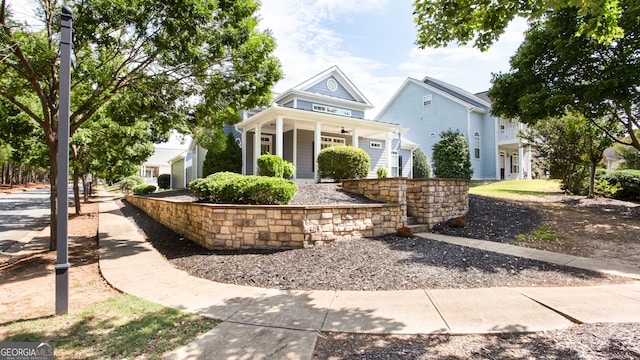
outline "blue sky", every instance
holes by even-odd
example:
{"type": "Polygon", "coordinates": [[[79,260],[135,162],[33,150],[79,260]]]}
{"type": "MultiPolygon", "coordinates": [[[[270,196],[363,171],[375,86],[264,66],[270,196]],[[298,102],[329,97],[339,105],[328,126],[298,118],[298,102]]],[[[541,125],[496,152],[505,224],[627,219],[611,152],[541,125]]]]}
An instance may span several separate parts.
{"type": "Polygon", "coordinates": [[[413,0],[262,0],[260,27],[271,29],[278,45],[275,54],[281,61],[285,78],[276,85],[275,91],[281,92],[306,80],[316,74],[336,64],[376,107],[365,115],[371,120],[391,97],[407,77],[422,78],[426,75],[445,81],[475,93],[490,88],[491,72],[509,71],[509,59],[522,41],[526,23],[522,20],[513,23],[499,41],[487,52],[482,52],[469,46],[461,47],[454,45],[444,48],[421,50],[415,44],[416,33],[413,21],[413,0]]]}
{"type": "MultiPolygon", "coordinates": [[[[372,119],[391,97],[407,77],[422,79],[426,75],[445,81],[474,93],[487,90],[490,86],[491,72],[509,71],[509,59],[522,41],[526,23],[522,20],[512,23],[498,43],[485,53],[473,48],[453,45],[443,48],[420,50],[415,44],[415,33],[412,0],[263,0],[259,15],[261,29],[270,29],[278,44],[275,55],[280,59],[285,77],[275,87],[275,92],[282,92],[304,81],[334,65],[339,66],[376,108],[367,112],[366,117],[372,119]]],[[[18,14],[27,17],[33,13],[33,8],[22,6],[35,4],[34,0],[9,0],[18,14]]]]}

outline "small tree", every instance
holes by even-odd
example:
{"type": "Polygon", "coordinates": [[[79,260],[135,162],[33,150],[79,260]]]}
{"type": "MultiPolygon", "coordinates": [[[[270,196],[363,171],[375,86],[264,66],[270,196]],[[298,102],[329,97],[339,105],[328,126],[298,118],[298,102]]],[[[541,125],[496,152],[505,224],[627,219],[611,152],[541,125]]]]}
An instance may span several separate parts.
{"type": "Polygon", "coordinates": [[[473,173],[471,165],[469,149],[466,138],[458,131],[447,130],[440,133],[440,141],[433,146],[434,175],[440,178],[455,178],[470,179],[473,173]]]}
{"type": "Polygon", "coordinates": [[[233,133],[229,133],[226,138],[225,146],[218,150],[208,150],[203,165],[203,170],[204,176],[219,172],[229,172],[242,173],[242,151],[239,145],[237,144],[233,133]]]}
{"type": "Polygon", "coordinates": [[[433,177],[433,171],[430,163],[426,154],[419,148],[414,151],[413,156],[413,178],[429,178],[433,177]]]}

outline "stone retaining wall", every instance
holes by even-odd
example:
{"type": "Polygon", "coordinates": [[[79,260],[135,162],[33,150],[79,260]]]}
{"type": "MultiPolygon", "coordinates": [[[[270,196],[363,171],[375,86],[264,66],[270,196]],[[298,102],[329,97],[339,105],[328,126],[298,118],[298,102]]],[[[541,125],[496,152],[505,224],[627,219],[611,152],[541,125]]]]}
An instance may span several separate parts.
{"type": "Polygon", "coordinates": [[[407,180],[407,212],[409,216],[415,217],[418,223],[427,225],[431,227],[441,222],[454,218],[463,216],[469,211],[469,200],[468,196],[469,184],[469,180],[453,179],[429,178],[431,179],[411,179],[407,180]]]}
{"type": "Polygon", "coordinates": [[[126,200],[147,213],[155,220],[163,224],[177,233],[207,248],[213,249],[228,248],[299,248],[313,246],[317,244],[350,239],[363,236],[378,236],[395,232],[402,218],[406,216],[402,208],[395,204],[378,204],[331,206],[284,206],[226,205],[183,202],[137,196],[127,196],[126,200]]]}

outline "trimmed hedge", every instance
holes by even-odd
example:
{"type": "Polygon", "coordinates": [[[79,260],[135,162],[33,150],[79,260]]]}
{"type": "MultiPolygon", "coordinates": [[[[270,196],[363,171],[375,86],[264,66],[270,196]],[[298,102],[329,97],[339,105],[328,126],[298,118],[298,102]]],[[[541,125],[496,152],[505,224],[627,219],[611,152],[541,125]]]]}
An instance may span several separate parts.
{"type": "Polygon", "coordinates": [[[138,195],[142,195],[152,193],[157,189],[155,185],[149,184],[142,184],[135,186],[132,190],[133,194],[138,195]]]}
{"type": "Polygon", "coordinates": [[[157,178],[158,187],[161,189],[169,189],[171,184],[171,175],[169,174],[160,174],[157,178]]]}
{"type": "Polygon", "coordinates": [[[257,158],[258,172],[256,173],[260,176],[266,176],[273,177],[282,178],[284,173],[284,160],[280,156],[274,155],[263,155],[257,158]]]}
{"type": "Polygon", "coordinates": [[[383,167],[379,167],[377,170],[377,177],[380,178],[386,178],[388,177],[388,173],[387,169],[383,167]]]}
{"type": "Polygon", "coordinates": [[[119,186],[121,190],[122,191],[128,194],[135,187],[144,183],[144,179],[142,177],[133,175],[135,176],[130,176],[123,179],[119,182],[119,186]]]}
{"type": "Polygon", "coordinates": [[[349,146],[333,146],[324,149],[319,153],[317,159],[320,178],[330,178],[337,182],[343,179],[361,179],[367,177],[370,167],[370,157],[364,150],[349,146]]]}
{"type": "Polygon", "coordinates": [[[615,189],[615,191],[610,191],[609,195],[616,199],[625,200],[640,201],[640,170],[620,170],[616,171],[613,171],[601,176],[600,179],[601,183],[606,181],[606,187],[610,187],[615,189]]]}
{"type": "Polygon", "coordinates": [[[290,162],[285,160],[284,163],[283,174],[283,178],[287,179],[291,179],[294,177],[295,171],[295,166],[290,162]]]}
{"type": "Polygon", "coordinates": [[[244,176],[236,173],[226,172],[221,172],[210,175],[206,178],[197,179],[188,184],[188,188],[192,195],[200,201],[221,204],[236,204],[269,205],[288,204],[295,194],[297,187],[293,181],[280,178],[264,176],[244,176]]]}

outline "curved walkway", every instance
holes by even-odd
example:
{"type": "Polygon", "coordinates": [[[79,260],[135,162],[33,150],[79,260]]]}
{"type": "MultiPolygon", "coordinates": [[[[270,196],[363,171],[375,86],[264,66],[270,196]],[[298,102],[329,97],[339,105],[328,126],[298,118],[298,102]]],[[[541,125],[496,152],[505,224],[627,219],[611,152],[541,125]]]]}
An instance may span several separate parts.
{"type": "MultiPolygon", "coordinates": [[[[172,267],[146,240],[135,224],[125,218],[114,201],[100,202],[99,228],[100,246],[100,269],[105,279],[114,287],[124,292],[174,308],[222,320],[221,324],[169,357],[175,359],[240,358],[289,359],[311,359],[318,331],[384,334],[455,334],[521,332],[532,332],[567,327],[575,323],[612,322],[640,322],[640,284],[557,288],[503,288],[410,290],[404,291],[289,291],[223,284],[194,277],[172,267]]],[[[640,269],[495,243],[429,234],[422,234],[433,239],[526,257],[640,279],[640,269]]]]}

